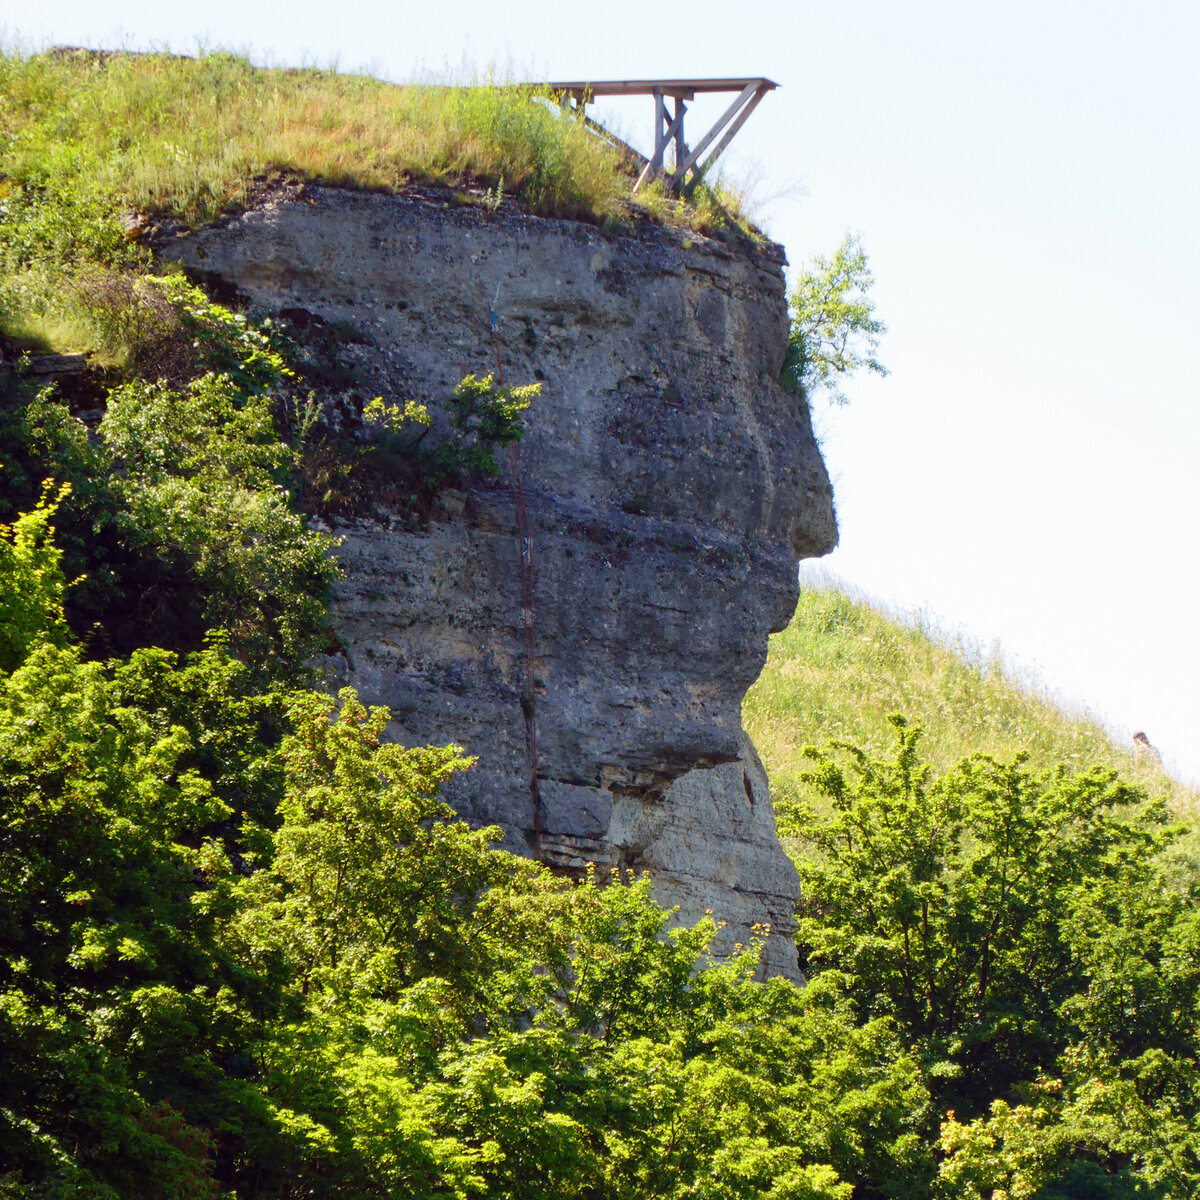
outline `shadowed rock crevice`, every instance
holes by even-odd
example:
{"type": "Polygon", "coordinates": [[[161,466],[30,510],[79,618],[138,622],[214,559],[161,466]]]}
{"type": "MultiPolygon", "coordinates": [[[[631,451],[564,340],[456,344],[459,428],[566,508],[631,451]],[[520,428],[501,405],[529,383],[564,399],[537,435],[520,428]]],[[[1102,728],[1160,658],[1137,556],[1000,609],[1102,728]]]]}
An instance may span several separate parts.
{"type": "MultiPolygon", "coordinates": [[[[787,624],[797,597],[796,559],[826,553],[837,540],[828,480],[805,413],[776,384],[788,333],[781,251],[772,245],[737,247],[654,225],[617,237],[577,223],[441,205],[430,192],[408,198],[307,188],[304,195],[249,212],[165,248],[165,256],[221,277],[265,311],[299,310],[328,322],[352,322],[364,339],[353,347],[362,394],[442,406],[461,377],[495,369],[489,310],[494,300],[507,382],[542,381],[519,452],[535,560],[535,680],[543,853],[562,869],[618,865],[652,872],[659,897],[691,921],[708,910],[726,923],[721,945],[748,940],[752,925],[770,923],[767,968],[794,976],[797,962],[788,937],[797,876],[777,843],[765,775],[741,728],[740,701],[765,661],[768,634],[787,624]]],[[[419,529],[379,508],[336,524],[345,578],[335,599],[335,622],[348,651],[344,673],[367,701],[392,706],[394,736],[407,743],[458,741],[481,761],[447,797],[468,820],[501,825],[508,847],[529,853],[535,827],[522,696],[526,669],[517,523],[508,479],[476,482],[419,529]]]]}

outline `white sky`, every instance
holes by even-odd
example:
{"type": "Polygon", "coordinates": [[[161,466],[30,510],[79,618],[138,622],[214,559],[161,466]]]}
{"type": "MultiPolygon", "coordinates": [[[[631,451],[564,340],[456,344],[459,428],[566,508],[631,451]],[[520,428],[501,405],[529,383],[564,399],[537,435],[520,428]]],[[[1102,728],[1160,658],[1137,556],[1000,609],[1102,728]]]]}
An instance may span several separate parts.
{"type": "MultiPolygon", "coordinates": [[[[599,78],[767,75],[780,83],[737,137],[726,170],[752,183],[767,230],[785,245],[793,262],[834,249],[846,231],[860,233],[878,281],[874,298],[890,329],[880,354],[893,374],[852,383],[848,408],[819,413],[826,457],[835,481],[843,545],[822,566],[895,607],[926,609],[936,622],[1002,648],[1063,697],[1086,705],[1122,735],[1143,728],[1180,775],[1200,782],[1200,554],[1200,358],[1193,347],[1200,262],[1200,104],[1194,58],[1200,39],[1200,6],[1178,2],[1019,0],[988,6],[941,0],[814,2],[535,4],[525,0],[455,0],[451,3],[210,0],[196,7],[137,0],[0,0],[0,29],[35,45],[63,43],[195,51],[197,44],[248,51],[258,62],[330,64],[397,79],[454,73],[464,61],[530,78],[599,78]]],[[[607,110],[630,140],[644,143],[650,132],[649,99],[607,110]]],[[[695,104],[690,139],[726,100],[695,104]]]]}

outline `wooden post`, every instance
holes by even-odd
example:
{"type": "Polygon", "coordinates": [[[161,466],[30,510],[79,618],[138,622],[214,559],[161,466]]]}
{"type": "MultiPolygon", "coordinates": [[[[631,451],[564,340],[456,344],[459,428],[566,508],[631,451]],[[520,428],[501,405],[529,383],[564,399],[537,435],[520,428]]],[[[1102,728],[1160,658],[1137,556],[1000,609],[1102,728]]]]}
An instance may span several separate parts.
{"type": "Polygon", "coordinates": [[[675,101],[674,141],[675,145],[675,176],[681,182],[683,177],[679,166],[689,157],[683,131],[683,119],[687,109],[685,102],[681,96],[676,96],[675,101]]]}
{"type": "Polygon", "coordinates": [[[666,150],[673,138],[678,139],[681,135],[684,112],[678,111],[683,105],[682,100],[676,100],[676,114],[668,126],[667,121],[667,114],[664,97],[656,88],[655,94],[656,108],[656,129],[654,154],[647,162],[633,188],[634,194],[649,179],[663,170],[666,150]]]}
{"type": "Polygon", "coordinates": [[[687,157],[679,171],[680,176],[693,167],[699,158],[746,101],[754,95],[759,87],[758,82],[754,81],[745,87],[738,96],[687,157]]]}

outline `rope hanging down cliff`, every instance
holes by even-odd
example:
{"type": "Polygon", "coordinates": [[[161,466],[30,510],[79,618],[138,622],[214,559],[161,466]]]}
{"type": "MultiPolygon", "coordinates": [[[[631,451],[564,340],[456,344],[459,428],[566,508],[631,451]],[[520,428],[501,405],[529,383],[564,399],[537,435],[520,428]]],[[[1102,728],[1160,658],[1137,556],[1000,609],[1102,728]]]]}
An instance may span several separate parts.
{"type": "MultiPolygon", "coordinates": [[[[514,503],[520,541],[520,569],[523,635],[525,656],[525,689],[521,702],[526,724],[527,744],[530,761],[530,790],[533,814],[534,854],[537,861],[542,861],[542,838],[538,765],[536,702],[534,671],[535,639],[534,577],[533,547],[516,444],[511,442],[508,448],[514,503]]],[[[496,358],[497,382],[500,389],[505,386],[495,307],[499,294],[499,285],[490,310],[491,329],[496,358]]]]}

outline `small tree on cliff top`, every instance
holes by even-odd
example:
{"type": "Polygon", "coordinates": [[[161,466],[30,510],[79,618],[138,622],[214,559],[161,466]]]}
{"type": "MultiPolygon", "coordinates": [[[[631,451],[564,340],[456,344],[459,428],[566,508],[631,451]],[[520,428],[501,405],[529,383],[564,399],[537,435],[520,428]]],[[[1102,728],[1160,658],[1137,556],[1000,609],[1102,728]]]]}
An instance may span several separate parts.
{"type": "Polygon", "coordinates": [[[788,350],[781,377],[783,384],[810,402],[818,390],[826,390],[832,403],[845,404],[847,399],[840,389],[841,381],[863,367],[882,375],[889,373],[876,356],[880,338],[887,326],[874,315],[874,304],[868,293],[875,282],[865,253],[857,237],[848,234],[831,259],[818,255],[810,259],[789,298],[791,321],[788,350]]]}

